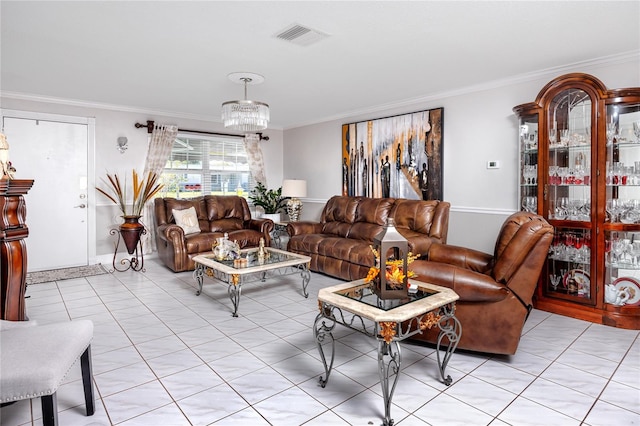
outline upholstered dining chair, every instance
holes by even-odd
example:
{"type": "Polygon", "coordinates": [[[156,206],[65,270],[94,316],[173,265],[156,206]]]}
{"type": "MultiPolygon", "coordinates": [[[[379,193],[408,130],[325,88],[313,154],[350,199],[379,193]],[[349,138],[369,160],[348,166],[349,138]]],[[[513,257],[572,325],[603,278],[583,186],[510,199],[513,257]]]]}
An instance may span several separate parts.
{"type": "MultiPolygon", "coordinates": [[[[410,267],[418,276],[418,280],[453,289],[460,297],[456,304],[455,314],[461,324],[462,330],[458,349],[498,354],[515,354],[525,322],[532,308],[532,300],[553,236],[554,229],[543,217],[527,212],[516,212],[506,219],[498,235],[493,255],[468,248],[442,244],[433,244],[428,253],[428,260],[415,260],[410,267]]],[[[438,326],[419,334],[413,338],[433,343],[437,342],[438,326]]]]}
{"type": "Polygon", "coordinates": [[[95,408],[90,350],[90,344],[93,337],[93,323],[88,320],[77,320],[68,322],[40,325],[30,321],[17,322],[0,320],[0,404],[5,405],[16,401],[41,397],[43,424],[47,426],[58,425],[56,392],[72,366],[79,358],[82,376],[87,417],[93,415],[95,408]]]}

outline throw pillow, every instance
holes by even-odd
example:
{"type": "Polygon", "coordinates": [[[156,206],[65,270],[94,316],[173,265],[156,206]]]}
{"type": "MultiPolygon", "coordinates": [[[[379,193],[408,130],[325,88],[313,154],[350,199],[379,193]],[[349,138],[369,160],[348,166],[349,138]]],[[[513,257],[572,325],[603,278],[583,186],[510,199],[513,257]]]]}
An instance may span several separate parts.
{"type": "Polygon", "coordinates": [[[196,212],[193,206],[187,209],[181,210],[172,209],[172,213],[175,219],[176,224],[181,227],[184,231],[185,235],[196,233],[200,233],[200,229],[196,212]]]}

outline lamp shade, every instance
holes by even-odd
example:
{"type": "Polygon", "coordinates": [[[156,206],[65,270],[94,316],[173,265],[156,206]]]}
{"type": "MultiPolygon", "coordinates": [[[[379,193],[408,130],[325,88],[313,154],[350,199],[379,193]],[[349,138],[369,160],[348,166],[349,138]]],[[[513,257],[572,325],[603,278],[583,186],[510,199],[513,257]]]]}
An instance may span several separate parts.
{"type": "Polygon", "coordinates": [[[307,182],[304,180],[291,179],[287,179],[283,181],[282,191],[282,195],[286,197],[290,197],[294,198],[307,196],[307,182]]]}

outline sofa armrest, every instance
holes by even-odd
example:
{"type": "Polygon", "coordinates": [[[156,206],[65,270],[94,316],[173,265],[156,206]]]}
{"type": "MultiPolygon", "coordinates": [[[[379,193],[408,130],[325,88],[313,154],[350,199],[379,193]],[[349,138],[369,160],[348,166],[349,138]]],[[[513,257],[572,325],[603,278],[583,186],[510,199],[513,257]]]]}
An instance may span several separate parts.
{"type": "Polygon", "coordinates": [[[406,239],[408,240],[410,249],[413,255],[416,255],[421,258],[426,258],[431,246],[435,243],[429,236],[423,235],[417,236],[412,236],[406,239]]]}
{"type": "Polygon", "coordinates": [[[246,227],[249,229],[255,230],[263,234],[267,235],[273,230],[274,226],[274,222],[270,219],[250,219],[247,224],[246,227]]]}
{"type": "Polygon", "coordinates": [[[287,226],[287,231],[290,237],[297,235],[306,234],[317,234],[322,233],[322,224],[318,222],[304,221],[297,222],[289,222],[287,226]]]}
{"type": "Polygon", "coordinates": [[[449,218],[450,208],[450,202],[440,201],[437,206],[435,212],[430,230],[429,235],[434,241],[442,244],[446,244],[448,235],[449,218]]]}
{"type": "Polygon", "coordinates": [[[175,224],[166,224],[158,226],[156,232],[159,238],[165,241],[169,244],[175,247],[182,247],[184,250],[185,244],[185,237],[184,230],[179,226],[175,224]]]}
{"type": "Polygon", "coordinates": [[[430,261],[416,260],[411,264],[410,269],[417,274],[416,280],[449,288],[455,291],[459,296],[461,302],[496,302],[504,299],[508,296],[509,292],[508,288],[504,285],[495,281],[491,276],[443,263],[430,261]]]}
{"type": "Polygon", "coordinates": [[[450,245],[434,243],[430,247],[428,255],[428,260],[435,262],[439,262],[448,264],[473,271],[483,273],[488,273],[491,269],[493,265],[493,256],[489,254],[476,250],[468,248],[450,245]]]}

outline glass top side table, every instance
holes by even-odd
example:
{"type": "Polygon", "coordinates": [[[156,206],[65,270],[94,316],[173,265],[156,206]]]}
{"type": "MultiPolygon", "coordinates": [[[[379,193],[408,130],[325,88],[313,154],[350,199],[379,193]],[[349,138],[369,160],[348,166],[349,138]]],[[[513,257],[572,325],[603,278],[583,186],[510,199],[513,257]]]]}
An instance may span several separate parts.
{"type": "Polygon", "coordinates": [[[320,289],[318,296],[320,313],[316,317],[314,325],[314,335],[325,370],[325,377],[319,377],[321,387],[326,386],[334,362],[335,342],[332,332],[337,323],[378,339],[378,368],[380,376],[385,409],[384,426],[394,425],[390,413],[392,398],[399,376],[401,365],[401,355],[399,342],[432,327],[436,326],[440,328],[436,351],[440,376],[444,384],[449,385],[453,382],[450,376],[445,376],[445,369],[458,344],[461,333],[461,326],[455,315],[455,302],[459,297],[452,289],[412,280],[408,298],[404,299],[380,300],[373,291],[370,283],[360,280],[320,289]],[[444,356],[440,358],[440,347],[446,337],[447,343],[444,356]],[[324,351],[325,346],[332,350],[328,363],[324,351]],[[393,382],[389,383],[392,376],[393,382]]]}

